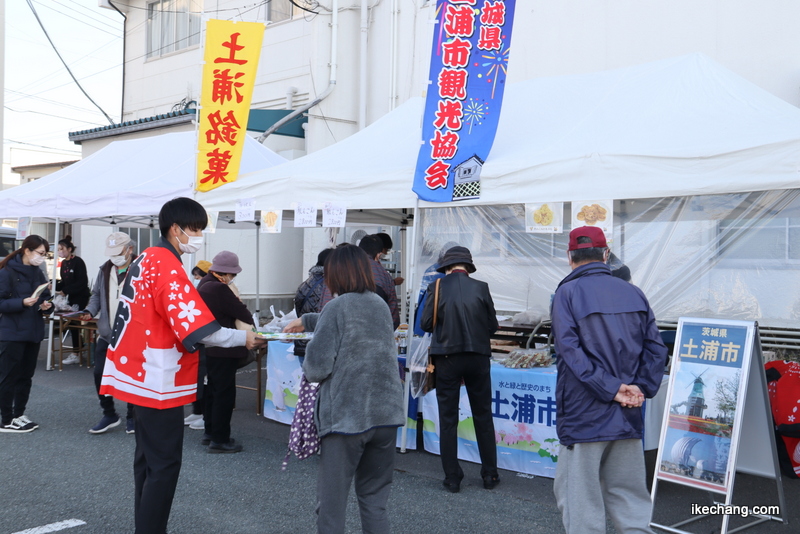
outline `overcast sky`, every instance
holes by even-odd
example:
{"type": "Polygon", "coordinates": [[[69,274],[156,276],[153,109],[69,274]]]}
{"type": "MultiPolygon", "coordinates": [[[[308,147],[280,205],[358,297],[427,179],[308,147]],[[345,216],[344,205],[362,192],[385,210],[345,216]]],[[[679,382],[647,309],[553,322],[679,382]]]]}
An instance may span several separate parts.
{"type": "MultiPolygon", "coordinates": [[[[80,159],[80,146],[68,141],[68,132],[108,125],[108,120],[81,92],[59,59],[36,20],[26,0],[6,0],[4,116],[3,148],[4,182],[13,184],[17,176],[10,177],[8,167],[80,159]]],[[[32,0],[32,4],[59,52],[90,97],[116,122],[120,121],[122,68],[123,18],[115,11],[98,7],[98,0],[32,0]]]]}

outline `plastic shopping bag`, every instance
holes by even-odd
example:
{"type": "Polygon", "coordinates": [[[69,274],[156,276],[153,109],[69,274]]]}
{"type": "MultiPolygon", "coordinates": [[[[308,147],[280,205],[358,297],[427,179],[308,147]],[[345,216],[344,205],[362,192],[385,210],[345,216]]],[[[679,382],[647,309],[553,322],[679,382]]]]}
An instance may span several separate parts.
{"type": "Polygon", "coordinates": [[[429,349],[431,341],[431,333],[425,333],[423,337],[412,336],[408,353],[410,354],[407,362],[411,377],[410,390],[412,397],[417,398],[425,393],[434,387],[433,380],[433,373],[429,373],[429,349]]]}

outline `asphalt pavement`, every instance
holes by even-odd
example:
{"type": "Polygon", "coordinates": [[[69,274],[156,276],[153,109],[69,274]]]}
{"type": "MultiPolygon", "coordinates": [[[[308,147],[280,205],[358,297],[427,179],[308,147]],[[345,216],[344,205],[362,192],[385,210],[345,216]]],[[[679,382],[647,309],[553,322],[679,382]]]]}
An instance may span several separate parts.
{"type": "MultiPolygon", "coordinates": [[[[68,365],[63,371],[44,371],[44,343],[26,415],[41,425],[29,434],[0,434],[0,534],[63,532],[70,534],[109,534],[133,532],[133,463],[134,436],[125,434],[124,424],[98,436],[87,433],[102,415],[93,385],[92,369],[68,365]],[[55,523],[48,529],[32,530],[55,523]]],[[[210,455],[199,442],[202,432],[186,428],[182,471],[169,523],[169,534],[315,533],[316,458],[300,461],[293,458],[286,471],[280,470],[288,439],[288,426],[266,420],[255,413],[256,392],[239,390],[232,424],[234,437],[245,445],[243,453],[210,455]]],[[[442,474],[438,457],[418,450],[397,455],[396,470],[389,506],[393,532],[406,534],[455,533],[558,533],[564,531],[553,493],[553,480],[501,471],[501,485],[490,491],[483,489],[478,465],[462,462],[466,474],[460,494],[451,494],[441,486],[442,474]]],[[[691,503],[710,504],[710,494],[666,483],[660,485],[655,520],[667,525],[691,517],[691,503]]],[[[768,505],[778,504],[775,481],[739,474],[736,479],[734,503],[768,505]]],[[[754,533],[794,533],[800,531],[800,480],[783,479],[789,523],[768,522],[745,531],[754,533]]],[[[357,503],[351,489],[346,532],[361,532],[357,503]]],[[[720,517],[696,522],[688,530],[699,533],[719,532],[720,517]]],[[[239,372],[238,384],[255,385],[255,364],[239,372]]],[[[654,451],[646,454],[649,486],[655,460],[654,451]]],[[[745,520],[733,518],[734,527],[745,520]]],[[[607,532],[616,532],[609,523],[607,532]]]]}

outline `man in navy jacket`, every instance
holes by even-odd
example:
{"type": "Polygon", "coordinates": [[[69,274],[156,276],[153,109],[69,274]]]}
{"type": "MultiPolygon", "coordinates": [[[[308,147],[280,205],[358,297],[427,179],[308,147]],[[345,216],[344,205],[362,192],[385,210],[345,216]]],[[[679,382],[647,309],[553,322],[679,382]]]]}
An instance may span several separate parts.
{"type": "Polygon", "coordinates": [[[570,234],[568,258],[572,271],[558,286],[553,301],[552,316],[558,368],[557,391],[557,430],[561,446],[554,489],[567,533],[605,533],[607,510],[618,532],[650,532],[651,503],[646,486],[642,440],[643,424],[641,405],[645,397],[652,398],[659,390],[668,352],[661,340],[649,302],[640,289],[621,279],[613,277],[606,263],[609,252],[604,234],[600,228],[587,226],[574,229],[570,234]]]}

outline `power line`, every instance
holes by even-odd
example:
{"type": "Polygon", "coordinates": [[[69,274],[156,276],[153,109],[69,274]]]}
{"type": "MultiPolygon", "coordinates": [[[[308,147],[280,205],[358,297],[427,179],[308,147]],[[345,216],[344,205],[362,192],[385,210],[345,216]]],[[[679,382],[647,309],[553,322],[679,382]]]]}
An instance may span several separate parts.
{"type": "Polygon", "coordinates": [[[42,148],[66,153],[70,153],[81,154],[81,151],[73,151],[59,148],[55,147],[51,147],[29,143],[18,141],[12,139],[4,138],[4,143],[11,143],[37,147],[38,148],[42,148]]]}
{"type": "MultiPolygon", "coordinates": [[[[59,69],[31,82],[24,86],[19,89],[24,90],[32,86],[40,86],[44,82],[49,79],[57,75],[61,72],[59,69]]],[[[85,59],[93,54],[114,43],[116,39],[112,39],[114,40],[109,41],[101,46],[89,52],[75,61],[73,65],[76,65],[85,59]]],[[[47,89],[35,94],[40,94],[43,92],[49,91],[52,89],[47,89]]],[[[85,77],[80,79],[85,80],[85,77]]]]}
{"type": "MultiPolygon", "coordinates": [[[[238,11],[247,7],[258,7],[270,3],[272,0],[264,0],[250,6],[243,6],[239,8],[228,8],[212,10],[204,10],[204,13],[208,14],[213,13],[219,13],[231,11],[238,11]]],[[[114,1],[116,5],[122,6],[133,9],[145,11],[149,11],[150,7],[143,7],[122,3],[124,2],[114,1]]],[[[166,13],[185,14],[187,11],[159,9],[158,13],[166,13]]],[[[194,13],[200,13],[199,9],[198,11],[194,11],[194,13]]]]}
{"type": "MultiPolygon", "coordinates": [[[[79,122],[87,122],[83,119],[79,119],[61,116],[32,110],[16,110],[4,105],[3,107],[8,110],[13,112],[20,113],[30,113],[52,117],[67,120],[79,122]]],[[[92,124],[98,126],[102,126],[102,124],[94,123],[89,122],[88,124],[92,124]]]]}
{"type": "Polygon", "coordinates": [[[45,34],[53,49],[69,73],[72,78],[86,97],[102,112],[111,125],[115,124],[105,111],[89,96],[77,80],[67,64],[61,56],[46,30],[35,9],[31,0],[27,0],[27,2],[41,28],[45,34]]]}
{"type": "Polygon", "coordinates": [[[36,95],[24,93],[22,92],[10,89],[5,89],[7,92],[18,95],[24,97],[31,98],[42,101],[46,103],[57,105],[63,107],[68,108],[87,113],[99,113],[95,110],[89,109],[76,106],[57,101],[44,98],[36,95]]]}
{"type": "MultiPolygon", "coordinates": [[[[106,30],[93,25],[86,22],[82,20],[62,12],[56,9],[51,6],[37,2],[40,5],[64,16],[77,21],[81,23],[91,27],[99,31],[101,31],[110,35],[114,35],[114,34],[106,30]]],[[[29,6],[32,0],[28,0],[29,6]]]]}
{"type": "Polygon", "coordinates": [[[105,15],[98,11],[95,11],[79,3],[74,0],[66,0],[72,3],[102,18],[115,23],[117,23],[120,21],[117,18],[105,15]]]}

